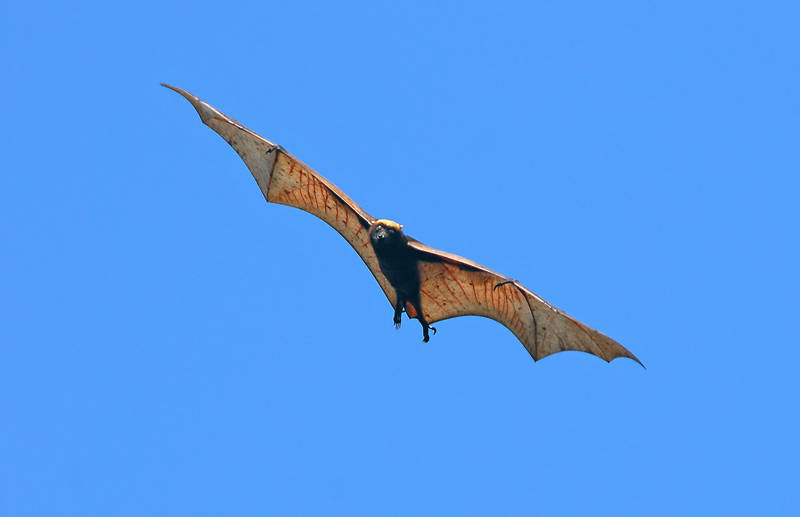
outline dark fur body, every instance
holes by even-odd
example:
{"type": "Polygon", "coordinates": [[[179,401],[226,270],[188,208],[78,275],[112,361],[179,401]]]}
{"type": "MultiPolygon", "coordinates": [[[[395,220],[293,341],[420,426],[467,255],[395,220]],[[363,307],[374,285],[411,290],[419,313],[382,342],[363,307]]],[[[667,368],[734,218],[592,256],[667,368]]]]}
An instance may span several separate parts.
{"type": "Polygon", "coordinates": [[[408,239],[403,233],[400,226],[395,223],[379,221],[370,228],[370,240],[377,256],[381,271],[386,277],[395,290],[397,297],[395,308],[394,323],[399,327],[401,321],[400,317],[407,303],[412,305],[423,328],[424,341],[428,341],[428,331],[430,327],[423,317],[420,302],[420,296],[419,253],[408,245],[408,239]]]}
{"type": "Polygon", "coordinates": [[[418,305],[420,282],[417,260],[415,251],[407,246],[406,242],[388,246],[382,245],[375,246],[375,251],[379,261],[380,269],[392,285],[400,298],[418,305]]]}

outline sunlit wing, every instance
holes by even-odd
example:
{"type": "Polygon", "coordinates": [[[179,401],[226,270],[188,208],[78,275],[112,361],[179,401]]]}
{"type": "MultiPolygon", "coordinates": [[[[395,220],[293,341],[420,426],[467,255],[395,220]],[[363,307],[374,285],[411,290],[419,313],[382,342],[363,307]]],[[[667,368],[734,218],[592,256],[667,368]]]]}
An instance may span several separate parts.
{"type": "Polygon", "coordinates": [[[210,127],[233,147],[248,167],[267,201],[295,207],[319,217],[345,238],[361,257],[380,285],[393,307],[397,296],[391,285],[380,270],[377,258],[369,241],[368,231],[375,218],[368,214],[333,184],[274,143],[264,138],[212,107],[195,96],[179,88],[164,84],[164,86],[177,92],[187,99],[197,111],[203,123],[210,127]]]}
{"type": "Polygon", "coordinates": [[[473,315],[487,317],[504,325],[521,341],[535,361],[557,352],[572,350],[590,353],[608,361],[618,357],[627,357],[642,364],[631,352],[612,339],[580,322],[547,302],[517,282],[467,259],[431,248],[412,239],[410,245],[420,253],[420,303],[423,316],[430,323],[459,316],[473,315]]]}

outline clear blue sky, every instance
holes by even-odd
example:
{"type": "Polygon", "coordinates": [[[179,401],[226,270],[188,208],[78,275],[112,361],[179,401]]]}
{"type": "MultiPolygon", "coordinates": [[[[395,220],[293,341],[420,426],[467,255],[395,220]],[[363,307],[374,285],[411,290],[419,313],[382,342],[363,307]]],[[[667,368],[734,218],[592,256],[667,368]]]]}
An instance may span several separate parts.
{"type": "Polygon", "coordinates": [[[0,515],[709,515],[797,515],[800,510],[798,267],[800,263],[798,9],[790,2],[598,2],[390,4],[332,2],[328,5],[258,2],[124,6],[106,4],[6,2],[1,9],[3,133],[0,145],[0,515]],[[200,122],[186,101],[157,84],[163,81],[184,87],[294,153],[334,182],[372,214],[401,221],[409,234],[434,247],[458,253],[520,280],[552,302],[628,346],[648,367],[568,352],[534,363],[509,331],[489,319],[463,318],[442,322],[430,343],[422,344],[416,321],[394,331],[390,306],[356,254],[326,224],[296,209],[267,204],[237,154],[200,122]]]}

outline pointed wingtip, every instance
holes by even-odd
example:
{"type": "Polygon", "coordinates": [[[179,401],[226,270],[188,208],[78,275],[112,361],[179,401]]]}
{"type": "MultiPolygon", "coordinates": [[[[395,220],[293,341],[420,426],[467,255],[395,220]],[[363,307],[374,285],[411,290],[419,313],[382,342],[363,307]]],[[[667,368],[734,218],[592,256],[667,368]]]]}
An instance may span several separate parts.
{"type": "Polygon", "coordinates": [[[213,118],[218,117],[222,118],[226,120],[229,118],[197,97],[190,93],[180,88],[164,83],[159,83],[164,87],[172,90],[178,93],[188,100],[196,110],[202,121],[206,123],[213,118]]]}
{"type": "Polygon", "coordinates": [[[189,93],[182,89],[172,85],[164,83],[159,84],[164,87],[172,90],[180,94],[184,97],[191,102],[200,100],[197,97],[189,93]]]}
{"type": "Polygon", "coordinates": [[[607,360],[609,363],[615,359],[624,357],[632,360],[639,364],[643,369],[647,370],[647,367],[633,354],[626,350],[627,354],[621,354],[613,357],[607,360]]]}
{"type": "Polygon", "coordinates": [[[625,357],[630,359],[634,361],[640,365],[643,369],[647,370],[647,368],[639,358],[631,352],[623,347],[625,353],[618,356],[616,357],[625,357]]]}

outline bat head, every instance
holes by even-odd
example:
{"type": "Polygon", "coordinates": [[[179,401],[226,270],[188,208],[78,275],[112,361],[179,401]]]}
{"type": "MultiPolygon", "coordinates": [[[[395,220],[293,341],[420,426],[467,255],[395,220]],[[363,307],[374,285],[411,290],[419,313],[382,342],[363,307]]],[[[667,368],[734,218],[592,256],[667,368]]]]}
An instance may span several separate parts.
{"type": "Polygon", "coordinates": [[[374,247],[383,248],[388,248],[404,244],[406,240],[405,236],[402,231],[403,226],[393,221],[385,219],[380,219],[373,224],[369,231],[370,240],[374,247]]]}

